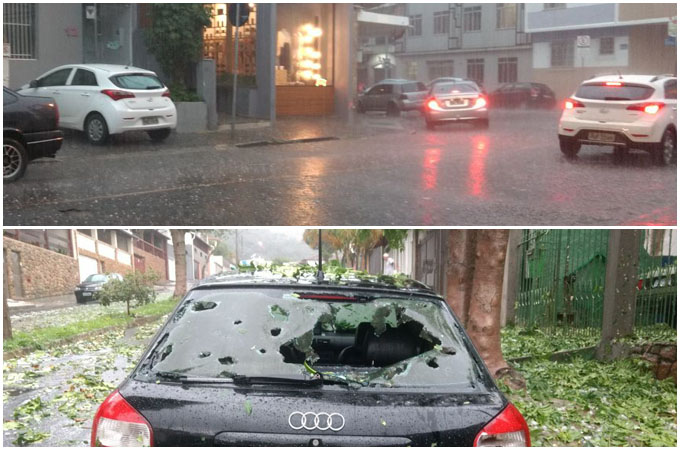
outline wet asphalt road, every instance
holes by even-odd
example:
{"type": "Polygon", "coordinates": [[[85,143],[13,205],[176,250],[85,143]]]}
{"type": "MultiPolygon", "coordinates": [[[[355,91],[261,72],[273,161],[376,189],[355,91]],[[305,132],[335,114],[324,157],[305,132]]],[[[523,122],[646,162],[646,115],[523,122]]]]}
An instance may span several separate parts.
{"type": "Polygon", "coordinates": [[[4,226],[34,225],[187,226],[269,225],[396,226],[435,225],[439,226],[514,225],[524,226],[591,225],[676,225],[676,167],[656,167],[648,153],[633,152],[616,164],[610,147],[584,147],[575,162],[560,156],[556,134],[559,111],[492,111],[490,130],[478,130],[466,124],[452,124],[428,132],[417,113],[394,119],[378,115],[356,117],[360,124],[351,129],[338,129],[333,141],[241,148],[228,143],[223,133],[174,135],[164,144],[153,144],[143,135],[126,136],[104,147],[90,147],[79,134],[69,134],[56,161],[44,160],[30,164],[25,178],[4,188],[4,226]]]}

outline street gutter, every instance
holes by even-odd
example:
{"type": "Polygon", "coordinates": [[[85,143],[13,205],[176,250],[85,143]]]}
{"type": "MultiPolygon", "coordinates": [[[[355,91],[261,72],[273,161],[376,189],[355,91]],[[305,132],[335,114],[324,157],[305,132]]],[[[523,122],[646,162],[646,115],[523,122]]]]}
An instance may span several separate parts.
{"type": "Polygon", "coordinates": [[[236,144],[235,145],[236,147],[241,148],[257,147],[275,145],[284,145],[300,143],[322,142],[324,141],[339,140],[339,137],[329,136],[323,136],[321,137],[303,138],[286,140],[272,139],[270,140],[254,141],[236,144]]]}

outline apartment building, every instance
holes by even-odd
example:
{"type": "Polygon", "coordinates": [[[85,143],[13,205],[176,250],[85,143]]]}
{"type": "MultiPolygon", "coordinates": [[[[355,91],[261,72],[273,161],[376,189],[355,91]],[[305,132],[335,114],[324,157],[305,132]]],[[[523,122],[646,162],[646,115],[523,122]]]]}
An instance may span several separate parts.
{"type": "Polygon", "coordinates": [[[600,74],[614,73],[643,74],[675,74],[677,69],[676,47],[673,30],[678,6],[674,3],[532,3],[525,6],[526,31],[532,35],[532,57],[534,81],[546,83],[552,87],[558,97],[568,97],[584,79],[600,74]]]}
{"type": "Polygon", "coordinates": [[[403,37],[395,41],[396,77],[413,79],[425,82],[438,77],[453,76],[473,79],[489,91],[503,84],[519,81],[532,81],[531,63],[532,51],[530,36],[524,31],[525,5],[516,3],[473,3],[439,4],[413,3],[407,5],[405,14],[409,17],[410,27],[403,37]]]}

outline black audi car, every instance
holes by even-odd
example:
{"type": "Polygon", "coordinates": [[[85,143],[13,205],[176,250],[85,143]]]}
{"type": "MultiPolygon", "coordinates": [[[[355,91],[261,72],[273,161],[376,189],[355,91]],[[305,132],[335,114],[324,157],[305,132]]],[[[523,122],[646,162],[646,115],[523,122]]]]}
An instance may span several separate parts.
{"type": "Polygon", "coordinates": [[[530,446],[529,430],[520,412],[500,393],[474,347],[443,298],[417,282],[343,280],[335,282],[256,277],[239,275],[217,282],[200,284],[187,294],[157,334],[132,373],[101,405],[94,418],[91,440],[93,446],[447,446],[530,446]]]}
{"type": "Polygon", "coordinates": [[[43,157],[54,157],[56,153],[61,147],[63,140],[63,132],[58,129],[59,115],[57,104],[52,98],[42,97],[25,97],[5,87],[3,91],[3,182],[12,182],[22,177],[28,164],[31,160],[43,157]]]}

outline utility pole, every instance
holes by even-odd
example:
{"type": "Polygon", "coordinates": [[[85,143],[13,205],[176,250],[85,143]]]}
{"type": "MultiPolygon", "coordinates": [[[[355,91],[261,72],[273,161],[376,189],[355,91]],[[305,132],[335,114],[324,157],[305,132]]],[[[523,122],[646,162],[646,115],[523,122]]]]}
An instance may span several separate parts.
{"type": "MultiPolygon", "coordinates": [[[[5,263],[4,267],[3,280],[3,340],[12,339],[12,332],[10,314],[7,300],[9,295],[9,291],[7,271],[7,266],[5,263]]],[[[4,258],[4,249],[3,251],[3,260],[4,258]]]]}

